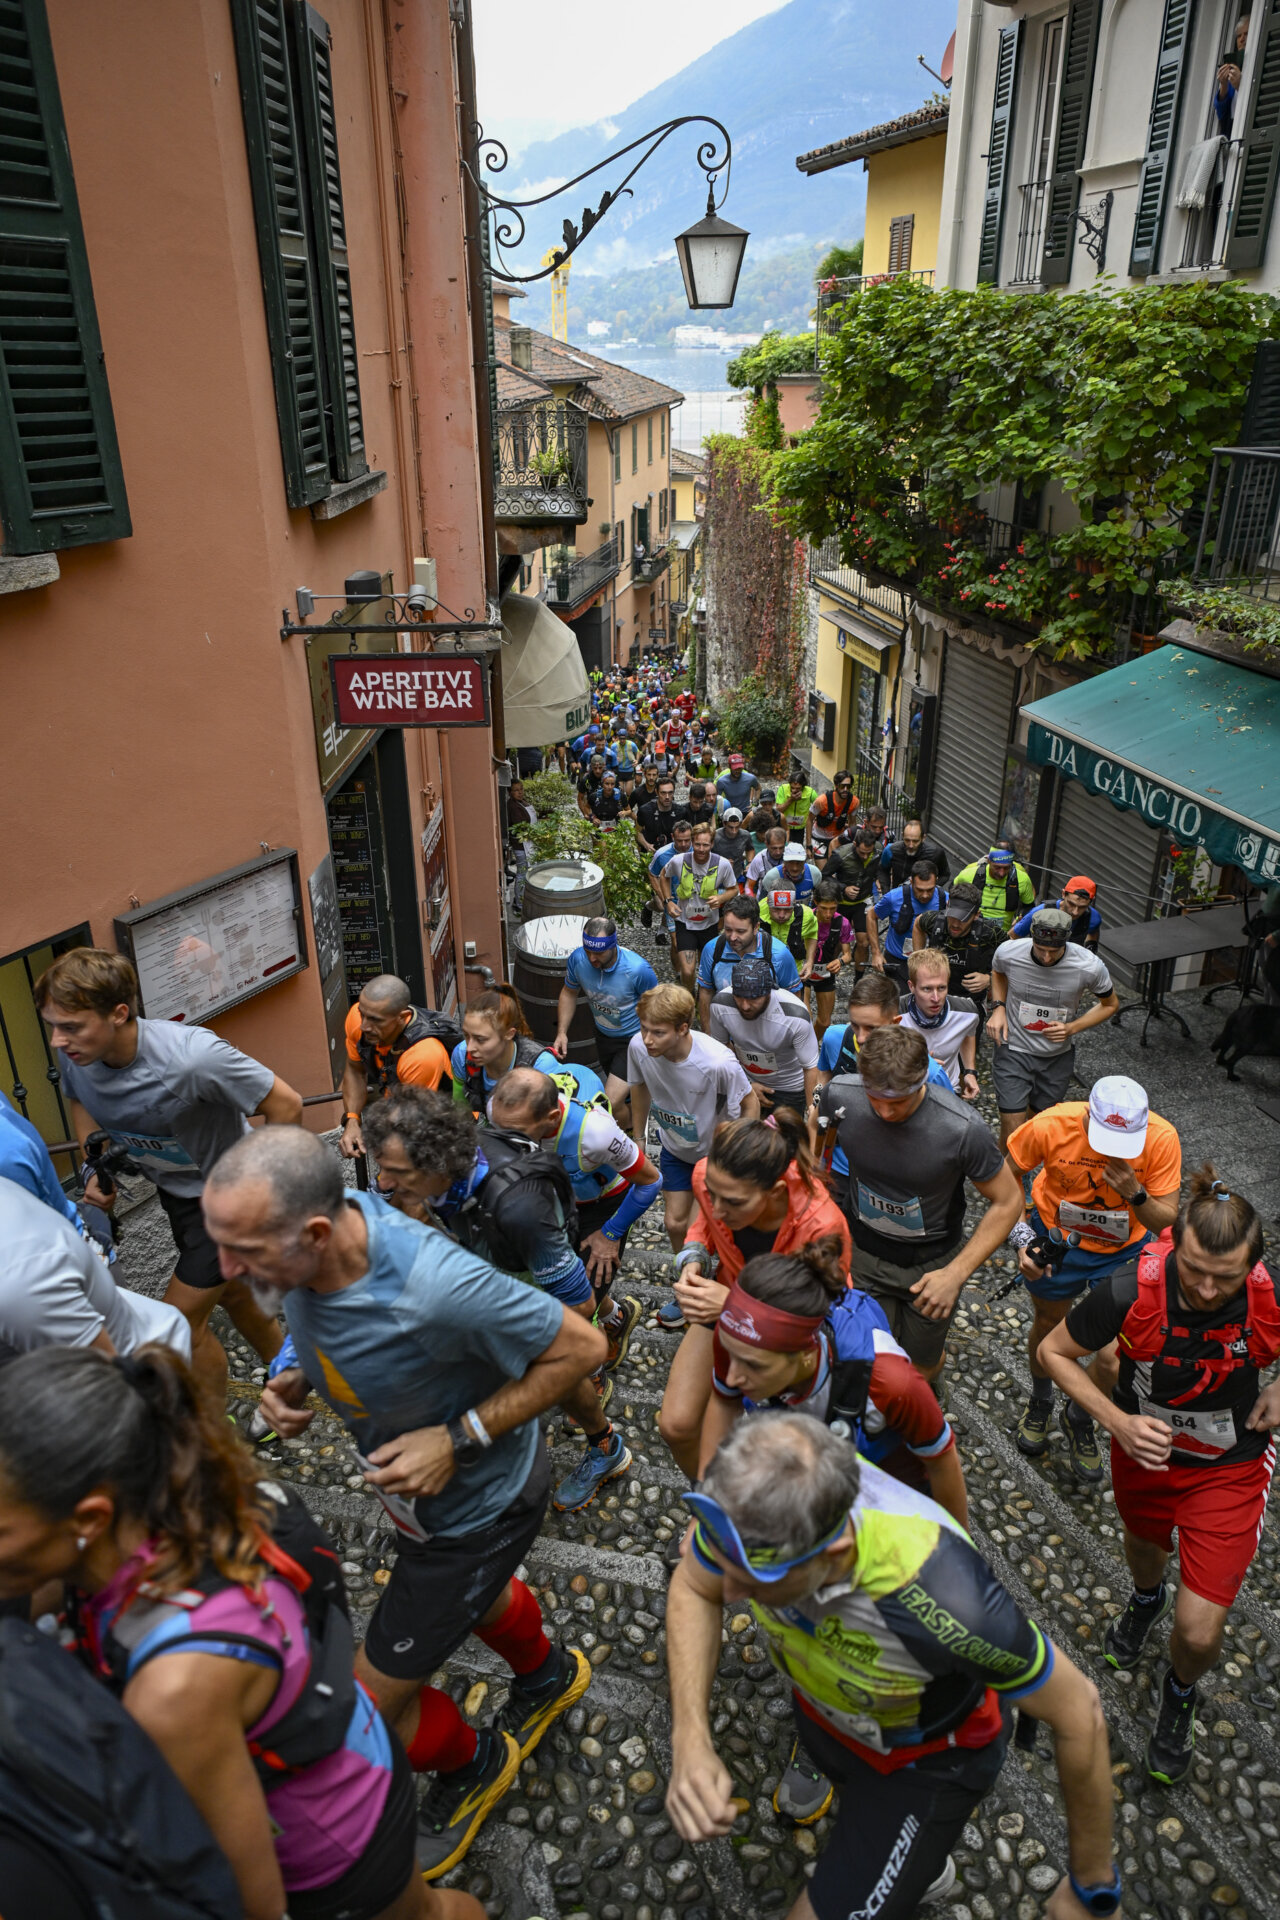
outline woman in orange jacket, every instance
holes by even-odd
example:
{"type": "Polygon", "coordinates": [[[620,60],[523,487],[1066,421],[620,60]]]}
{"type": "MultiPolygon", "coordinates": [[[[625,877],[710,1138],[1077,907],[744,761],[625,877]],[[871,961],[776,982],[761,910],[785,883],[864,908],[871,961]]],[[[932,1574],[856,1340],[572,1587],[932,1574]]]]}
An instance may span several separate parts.
{"type": "Polygon", "coordinates": [[[839,1237],[846,1272],[851,1252],[848,1224],[826,1187],[820,1164],[810,1150],[802,1117],[784,1106],[769,1121],[740,1119],[719,1125],[709,1155],[693,1168],[694,1213],[677,1264],[675,1294],[689,1327],[672,1364],[659,1418],[659,1431],[679,1465],[692,1481],[697,1477],[702,1423],[711,1393],[713,1331],[733,1283],[747,1260],[764,1252],[789,1253],[831,1233],[839,1237]]]}

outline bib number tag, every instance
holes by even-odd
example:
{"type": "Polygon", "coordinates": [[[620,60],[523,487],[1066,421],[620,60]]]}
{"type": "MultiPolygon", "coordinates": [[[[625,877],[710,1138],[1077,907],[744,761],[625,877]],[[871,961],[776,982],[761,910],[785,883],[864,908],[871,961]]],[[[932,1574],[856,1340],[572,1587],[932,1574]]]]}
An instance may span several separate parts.
{"type": "Polygon", "coordinates": [[[144,1172],[153,1167],[161,1171],[198,1171],[196,1164],[175,1136],[162,1136],[127,1132],[113,1127],[110,1131],[112,1140],[124,1149],[144,1172]]]}
{"type": "Polygon", "coordinates": [[[1052,1023],[1065,1023],[1070,1017],[1070,1009],[1065,1006],[1044,1005],[1023,1001],[1018,1004],[1018,1021],[1022,1030],[1027,1033],[1042,1032],[1052,1023]]]}
{"type": "MultiPolygon", "coordinates": [[[[412,1502],[401,1496],[389,1493],[376,1485],[372,1485],[371,1489],[376,1495],[396,1527],[398,1532],[419,1543],[427,1543],[432,1537],[417,1518],[412,1502]]],[[[361,1469],[366,1472],[378,1471],[373,1462],[357,1451],[356,1458],[361,1469]]]]}
{"type": "Polygon", "coordinates": [[[682,1144],[696,1146],[698,1141],[698,1132],[696,1119],[691,1115],[682,1111],[669,1110],[655,1104],[652,1108],[653,1119],[660,1128],[674,1135],[682,1144]]]}
{"type": "Polygon", "coordinates": [[[775,1071],[777,1059],[776,1053],[767,1049],[743,1047],[739,1053],[739,1059],[747,1074],[759,1077],[767,1077],[775,1071]]]}
{"type": "Polygon", "coordinates": [[[1238,1442],[1234,1416],[1229,1409],[1198,1412],[1192,1409],[1172,1408],[1140,1398],[1139,1406],[1141,1414],[1157,1419],[1174,1430],[1174,1451],[1189,1452],[1198,1456],[1217,1456],[1230,1450],[1238,1442]]]}
{"type": "Polygon", "coordinates": [[[1062,1201],[1058,1209],[1058,1225],[1068,1231],[1077,1231],[1088,1237],[1103,1240],[1118,1246],[1125,1245],[1129,1236],[1131,1223],[1129,1210],[1085,1207],[1072,1202],[1062,1201]]]}
{"type": "Polygon", "coordinates": [[[859,1217],[865,1225],[876,1231],[895,1238],[924,1238],[925,1230],[921,1201],[916,1195],[900,1200],[877,1194],[862,1181],[858,1181],[857,1186],[859,1217]]]}

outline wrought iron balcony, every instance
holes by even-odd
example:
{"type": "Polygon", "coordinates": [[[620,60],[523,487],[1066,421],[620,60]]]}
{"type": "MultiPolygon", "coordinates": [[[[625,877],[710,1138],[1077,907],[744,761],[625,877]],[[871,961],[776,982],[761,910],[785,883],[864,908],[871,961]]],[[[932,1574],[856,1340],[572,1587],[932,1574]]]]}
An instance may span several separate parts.
{"type": "Polygon", "coordinates": [[[827,585],[855,603],[858,612],[876,624],[900,632],[906,620],[905,598],[900,589],[889,586],[872,586],[861,572],[841,558],[839,538],[832,536],[818,546],[809,548],[808,575],[810,585],[827,585]]]}
{"type": "Polygon", "coordinates": [[[1280,449],[1216,448],[1201,525],[1193,577],[1218,582],[1254,599],[1280,600],[1280,449]]]}
{"type": "Polygon", "coordinates": [[[934,277],[934,269],[906,269],[874,275],[833,278],[819,282],[816,315],[816,334],[818,340],[838,331],[841,321],[840,309],[851,296],[871,287],[897,280],[915,281],[932,288],[934,277]]]}
{"type": "Polygon", "coordinates": [[[575,556],[568,549],[549,569],[543,597],[547,605],[563,610],[579,606],[603,588],[618,572],[622,563],[620,544],[615,535],[586,556],[575,556]]]}
{"type": "Polygon", "coordinates": [[[587,480],[587,415],[564,401],[548,400],[499,411],[496,423],[495,466],[495,519],[502,524],[583,524],[588,517],[587,480]]]}
{"type": "Polygon", "coordinates": [[[670,564],[672,555],[670,547],[665,545],[645,552],[635,551],[632,560],[632,580],[634,584],[645,584],[656,580],[670,564]]]}

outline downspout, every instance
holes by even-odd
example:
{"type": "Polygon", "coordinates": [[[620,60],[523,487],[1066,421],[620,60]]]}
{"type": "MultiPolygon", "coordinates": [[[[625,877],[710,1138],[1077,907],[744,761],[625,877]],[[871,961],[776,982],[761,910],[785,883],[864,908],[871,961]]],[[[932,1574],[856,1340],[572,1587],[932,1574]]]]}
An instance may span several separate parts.
{"type": "MultiPolygon", "coordinates": [[[[980,24],[986,0],[970,0],[963,43],[964,68],[963,111],[959,121],[966,144],[966,153],[957,156],[956,189],[953,207],[953,216],[946,243],[946,269],[938,276],[939,284],[953,286],[964,223],[962,191],[963,179],[967,175],[968,147],[971,134],[981,32],[980,24]]],[[[948,118],[948,140],[956,123],[953,111],[948,118]]],[[[957,53],[962,44],[957,37],[957,53]]]]}

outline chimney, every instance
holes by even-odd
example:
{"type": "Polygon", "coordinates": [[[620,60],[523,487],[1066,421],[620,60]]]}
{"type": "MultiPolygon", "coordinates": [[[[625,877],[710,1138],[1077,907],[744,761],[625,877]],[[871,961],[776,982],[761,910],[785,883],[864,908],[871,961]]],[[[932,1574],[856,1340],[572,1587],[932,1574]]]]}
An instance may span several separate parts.
{"type": "Polygon", "coordinates": [[[528,372],[532,372],[532,342],[531,329],[526,326],[513,326],[509,330],[511,361],[515,367],[528,372]]]}

